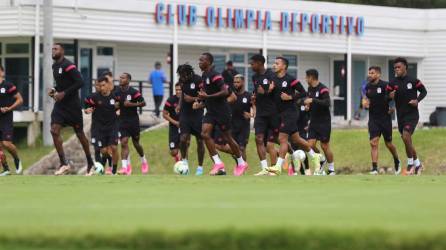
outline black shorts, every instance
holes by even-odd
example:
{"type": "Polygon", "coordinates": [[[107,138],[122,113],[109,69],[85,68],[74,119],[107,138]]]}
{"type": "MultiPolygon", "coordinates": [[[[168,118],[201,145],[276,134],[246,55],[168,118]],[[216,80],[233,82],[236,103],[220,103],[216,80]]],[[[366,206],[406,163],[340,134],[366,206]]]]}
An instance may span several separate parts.
{"type": "Polygon", "coordinates": [[[134,119],[136,120],[131,120],[121,121],[119,127],[119,137],[121,138],[126,137],[130,137],[134,138],[139,137],[140,133],[140,126],[139,119],[134,119]]]}
{"type": "Polygon", "coordinates": [[[382,135],[385,141],[387,142],[391,142],[392,140],[392,122],[390,118],[388,119],[379,119],[369,118],[368,126],[369,136],[370,141],[374,138],[379,137],[382,135]]]}
{"type": "Polygon", "coordinates": [[[3,141],[9,141],[9,142],[13,141],[13,122],[11,117],[6,117],[4,118],[0,116],[0,140],[3,141]]]}
{"type": "Polygon", "coordinates": [[[197,137],[197,138],[201,138],[201,134],[203,117],[202,115],[192,116],[187,116],[185,115],[180,117],[180,126],[181,134],[185,134],[189,135],[191,134],[197,137]]]}
{"type": "Polygon", "coordinates": [[[227,131],[231,129],[231,114],[229,113],[223,112],[220,114],[206,113],[204,117],[203,118],[203,124],[210,124],[214,125],[214,131],[216,126],[217,127],[222,131],[227,131]]]}
{"type": "Polygon", "coordinates": [[[96,146],[99,148],[103,148],[114,145],[118,145],[119,137],[118,128],[116,127],[117,128],[103,129],[99,129],[95,132],[96,136],[96,146]]]}
{"type": "Polygon", "coordinates": [[[51,114],[51,124],[58,124],[64,127],[67,126],[73,127],[73,129],[77,132],[83,131],[83,122],[82,111],[80,107],[72,107],[62,108],[56,105],[55,105],[51,114]]]}
{"type": "Polygon", "coordinates": [[[403,131],[407,131],[408,132],[412,135],[414,133],[419,121],[419,119],[418,115],[416,116],[407,116],[399,118],[398,119],[398,129],[401,135],[402,133],[403,135],[403,131]]]}
{"type": "Polygon", "coordinates": [[[324,143],[328,143],[330,141],[331,131],[331,122],[317,123],[312,123],[310,122],[308,134],[308,139],[311,140],[316,140],[324,143]]]}
{"type": "Polygon", "coordinates": [[[233,138],[237,143],[240,147],[245,148],[249,141],[250,131],[250,123],[248,122],[233,122],[232,127],[232,136],[233,138]]]}
{"type": "Polygon", "coordinates": [[[296,110],[286,110],[288,111],[281,112],[280,115],[281,122],[279,130],[280,133],[284,133],[290,135],[294,134],[294,133],[298,132],[297,122],[299,116],[296,110]]]}
{"type": "Polygon", "coordinates": [[[280,116],[278,115],[273,115],[269,116],[256,116],[254,120],[254,124],[255,132],[256,135],[261,134],[263,134],[269,138],[272,137],[277,137],[278,133],[279,133],[280,121],[280,116]]]}
{"type": "Polygon", "coordinates": [[[181,129],[175,126],[169,125],[169,148],[170,150],[177,149],[179,148],[180,140],[180,133],[181,129]]]}

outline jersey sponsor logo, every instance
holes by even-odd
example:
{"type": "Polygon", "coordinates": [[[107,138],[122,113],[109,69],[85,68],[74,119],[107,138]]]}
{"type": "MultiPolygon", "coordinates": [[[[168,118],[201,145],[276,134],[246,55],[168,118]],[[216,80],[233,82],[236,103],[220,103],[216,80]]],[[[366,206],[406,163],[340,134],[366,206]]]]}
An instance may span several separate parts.
{"type": "Polygon", "coordinates": [[[190,86],[191,89],[195,89],[196,85],[195,87],[195,83],[191,83],[190,86]]]}
{"type": "Polygon", "coordinates": [[[265,78],[263,81],[263,84],[266,85],[268,84],[268,79],[265,78]]]}
{"type": "Polygon", "coordinates": [[[210,79],[208,77],[206,80],[206,84],[209,85],[210,83],[210,79]]]}
{"type": "Polygon", "coordinates": [[[382,93],[382,89],[380,88],[381,87],[377,88],[377,93],[380,94],[382,93]]]}
{"type": "Polygon", "coordinates": [[[1,88],[0,90],[0,94],[1,92],[2,94],[6,93],[6,89],[5,88],[1,88]]]}
{"type": "Polygon", "coordinates": [[[318,90],[315,94],[315,97],[319,97],[319,92],[318,90]]]}
{"type": "Polygon", "coordinates": [[[63,70],[61,66],[58,71],[59,74],[62,74],[63,70]]]}
{"type": "Polygon", "coordinates": [[[115,105],[115,100],[113,99],[111,99],[110,102],[111,105],[115,105]]]}
{"type": "Polygon", "coordinates": [[[131,101],[132,100],[132,96],[131,95],[127,95],[126,97],[127,101],[131,101]]]}
{"type": "Polygon", "coordinates": [[[407,83],[407,89],[412,89],[413,87],[412,83],[408,82],[410,83],[407,83]]]}
{"type": "Polygon", "coordinates": [[[282,87],[285,87],[283,88],[287,87],[288,83],[285,81],[283,82],[282,83],[282,87]]]}
{"type": "Polygon", "coordinates": [[[247,98],[245,96],[242,100],[243,103],[247,103],[247,98]]]}

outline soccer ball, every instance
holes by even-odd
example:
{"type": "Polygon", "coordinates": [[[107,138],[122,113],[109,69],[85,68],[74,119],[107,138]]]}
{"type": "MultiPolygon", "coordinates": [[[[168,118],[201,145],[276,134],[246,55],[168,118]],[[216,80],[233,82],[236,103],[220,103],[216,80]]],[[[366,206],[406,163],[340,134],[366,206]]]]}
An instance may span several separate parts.
{"type": "Polygon", "coordinates": [[[94,163],[95,173],[99,175],[103,175],[104,173],[104,167],[101,163],[97,162],[94,163]]]}
{"type": "Polygon", "coordinates": [[[188,175],[189,171],[189,169],[187,165],[182,161],[177,161],[179,162],[176,162],[173,169],[176,174],[183,175],[188,175]]]}
{"type": "Polygon", "coordinates": [[[295,154],[300,161],[302,162],[306,159],[306,155],[304,151],[300,150],[297,150],[295,153],[295,154]]]}

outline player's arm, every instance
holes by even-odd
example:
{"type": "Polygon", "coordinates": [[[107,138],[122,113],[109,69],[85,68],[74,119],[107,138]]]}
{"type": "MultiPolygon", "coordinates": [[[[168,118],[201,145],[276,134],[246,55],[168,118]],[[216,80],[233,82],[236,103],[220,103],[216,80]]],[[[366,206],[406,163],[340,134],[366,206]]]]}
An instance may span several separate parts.
{"type": "Polygon", "coordinates": [[[73,80],[73,84],[62,92],[66,93],[64,94],[67,95],[71,95],[75,93],[77,93],[77,91],[83,87],[84,83],[84,82],[80,73],[76,68],[77,67],[73,64],[71,65],[69,65],[65,70],[68,74],[71,79],[73,80]]]}
{"type": "Polygon", "coordinates": [[[15,101],[9,108],[10,111],[16,110],[15,109],[23,104],[23,99],[22,95],[18,92],[14,95],[15,101]]]}
{"type": "Polygon", "coordinates": [[[417,80],[416,89],[418,90],[419,94],[417,98],[418,103],[419,102],[423,100],[427,95],[427,91],[423,83],[419,80],[417,80]]]}
{"type": "Polygon", "coordinates": [[[185,94],[183,94],[184,98],[182,97],[179,99],[182,101],[184,101],[188,103],[193,103],[197,101],[198,101],[198,97],[193,97],[189,95],[185,94]]]}
{"type": "Polygon", "coordinates": [[[179,127],[179,122],[172,118],[169,113],[170,109],[174,108],[172,104],[167,100],[163,109],[163,117],[164,119],[178,127],[179,127]]]}
{"type": "Polygon", "coordinates": [[[216,84],[219,88],[221,90],[213,94],[208,94],[203,90],[200,91],[199,96],[202,99],[209,99],[214,98],[227,97],[229,93],[228,88],[228,87],[225,83],[224,85],[223,78],[219,75],[217,75],[213,77],[211,85],[212,84],[216,84]]]}
{"type": "Polygon", "coordinates": [[[124,107],[144,107],[146,104],[144,99],[139,91],[135,91],[132,96],[132,100],[131,101],[127,100],[123,103],[124,107]]]}
{"type": "Polygon", "coordinates": [[[331,100],[329,94],[329,90],[326,88],[324,88],[320,90],[321,99],[314,98],[316,99],[313,99],[313,103],[317,104],[324,107],[330,107],[331,105],[331,100]]]}
{"type": "Polygon", "coordinates": [[[95,107],[95,101],[94,101],[92,96],[88,96],[90,97],[85,98],[84,102],[86,106],[86,109],[83,111],[87,114],[91,114],[94,111],[95,107]]]}

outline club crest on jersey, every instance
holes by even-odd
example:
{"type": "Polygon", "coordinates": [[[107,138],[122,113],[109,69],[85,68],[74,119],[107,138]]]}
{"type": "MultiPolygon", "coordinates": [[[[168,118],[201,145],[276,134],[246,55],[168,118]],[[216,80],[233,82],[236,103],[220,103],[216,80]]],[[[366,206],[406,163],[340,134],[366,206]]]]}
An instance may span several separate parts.
{"type": "Polygon", "coordinates": [[[110,102],[111,105],[115,105],[115,100],[113,99],[111,99],[110,102]]]}
{"type": "Polygon", "coordinates": [[[195,83],[191,83],[190,86],[191,89],[195,89],[196,85],[195,87],[195,83]]]}
{"type": "Polygon", "coordinates": [[[264,79],[263,82],[264,85],[268,84],[268,79],[264,79]]]}
{"type": "Polygon", "coordinates": [[[382,93],[382,89],[381,88],[377,88],[377,93],[380,94],[382,93]]]}
{"type": "Polygon", "coordinates": [[[247,103],[247,98],[245,96],[242,100],[243,103],[247,103]]]}
{"type": "Polygon", "coordinates": [[[413,86],[412,83],[408,82],[410,83],[407,83],[407,89],[412,89],[413,86]]]}
{"type": "Polygon", "coordinates": [[[127,95],[126,97],[127,101],[131,101],[132,100],[132,96],[131,95],[127,95]]]}
{"type": "Polygon", "coordinates": [[[206,84],[209,85],[210,83],[210,79],[208,77],[206,80],[206,84]]]}
{"type": "Polygon", "coordinates": [[[283,82],[282,83],[282,87],[287,87],[287,82],[285,81],[283,82]]]}
{"type": "Polygon", "coordinates": [[[301,111],[305,111],[305,106],[302,105],[300,108],[301,111]]]}
{"type": "Polygon", "coordinates": [[[2,94],[6,93],[6,89],[5,88],[1,88],[0,90],[0,94],[1,92],[2,94]]]}
{"type": "Polygon", "coordinates": [[[175,143],[173,142],[170,143],[170,148],[174,148],[175,147],[175,143]]]}
{"type": "Polygon", "coordinates": [[[58,71],[59,74],[62,74],[63,70],[61,67],[60,67],[58,71]]]}
{"type": "Polygon", "coordinates": [[[318,90],[315,94],[315,97],[319,97],[319,92],[318,90]]]}
{"type": "Polygon", "coordinates": [[[92,143],[96,143],[96,138],[92,138],[91,141],[92,143]]]}
{"type": "Polygon", "coordinates": [[[102,142],[100,141],[98,141],[98,146],[101,147],[102,147],[102,142]]]}

